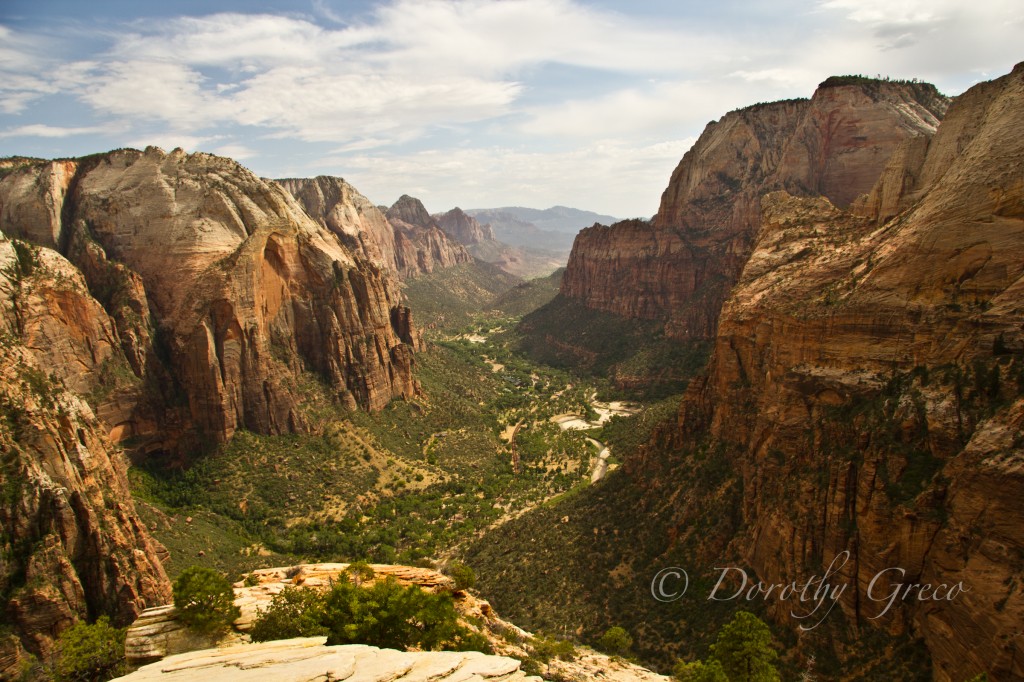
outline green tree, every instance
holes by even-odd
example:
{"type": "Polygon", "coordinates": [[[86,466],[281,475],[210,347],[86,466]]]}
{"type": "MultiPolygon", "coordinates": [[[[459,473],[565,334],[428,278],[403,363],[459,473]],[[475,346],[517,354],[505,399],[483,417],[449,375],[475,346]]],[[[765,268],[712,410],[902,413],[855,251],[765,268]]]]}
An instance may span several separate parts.
{"type": "Polygon", "coordinates": [[[465,590],[471,588],[475,585],[476,576],[472,568],[465,564],[460,562],[453,562],[447,567],[446,572],[454,581],[456,590],[465,590]]]}
{"type": "Polygon", "coordinates": [[[738,611],[734,617],[719,633],[715,643],[711,647],[713,658],[717,660],[731,682],[775,682],[780,679],[775,664],[777,653],[772,645],[771,631],[767,625],[753,614],[745,611],[738,611]]]}
{"type": "Polygon", "coordinates": [[[213,569],[196,566],[191,566],[183,571],[173,583],[174,604],[178,611],[178,618],[189,627],[199,632],[212,633],[227,630],[235,619],[239,617],[240,611],[234,604],[234,593],[231,585],[225,577],[213,569]]]}
{"type": "Polygon", "coordinates": [[[393,578],[389,577],[366,589],[345,583],[336,584],[326,598],[326,624],[329,630],[328,644],[364,643],[385,648],[403,649],[410,646],[416,646],[425,650],[445,648],[445,644],[457,638],[462,630],[451,597],[428,593],[416,586],[402,587],[393,578]]]}
{"type": "Polygon", "coordinates": [[[52,677],[55,682],[103,682],[127,673],[127,666],[124,655],[125,630],[111,626],[108,617],[102,616],[94,624],[78,623],[63,632],[56,641],[54,662],[51,669],[52,677]]]}
{"type": "Polygon", "coordinates": [[[350,564],[345,571],[349,576],[354,584],[358,587],[374,578],[375,572],[369,563],[365,561],[357,561],[350,564]]]}
{"type": "Polygon", "coordinates": [[[614,626],[607,629],[598,641],[598,648],[608,654],[623,656],[628,654],[633,643],[633,639],[624,628],[618,626],[614,626]]]}
{"type": "Polygon", "coordinates": [[[720,662],[713,658],[709,658],[706,662],[698,661],[688,663],[680,660],[673,669],[673,676],[682,682],[730,682],[720,662]]]}
{"type": "Polygon", "coordinates": [[[287,587],[279,593],[275,595],[267,609],[258,611],[256,619],[250,632],[252,640],[257,642],[275,640],[326,635],[329,631],[324,622],[326,607],[326,597],[325,593],[312,589],[297,587],[287,587]]]}

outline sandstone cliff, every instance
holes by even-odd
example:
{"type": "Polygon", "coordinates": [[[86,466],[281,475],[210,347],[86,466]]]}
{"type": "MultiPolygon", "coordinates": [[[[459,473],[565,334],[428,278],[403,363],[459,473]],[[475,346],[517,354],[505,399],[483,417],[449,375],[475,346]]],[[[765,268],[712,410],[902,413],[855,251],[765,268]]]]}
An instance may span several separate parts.
{"type": "Polygon", "coordinates": [[[383,214],[377,207],[341,177],[319,176],[311,179],[282,179],[276,181],[293,195],[308,215],[339,237],[350,250],[360,254],[380,268],[397,271],[395,255],[395,239],[392,228],[383,214]]]}
{"type": "Polygon", "coordinates": [[[158,557],[161,551],[138,519],[128,491],[124,455],[107,439],[107,430],[81,395],[96,395],[108,367],[128,364],[120,352],[116,324],[90,295],[80,271],[56,252],[0,236],[0,435],[2,496],[0,500],[0,598],[4,622],[11,627],[0,639],[0,677],[15,676],[26,653],[45,658],[58,634],[78,620],[108,615],[121,626],[129,623],[145,608],[168,601],[171,589],[158,557]]]}
{"type": "Polygon", "coordinates": [[[277,181],[293,195],[312,218],[338,235],[344,244],[381,268],[405,278],[471,261],[471,257],[457,241],[453,243],[429,215],[418,200],[405,196],[396,203],[396,211],[388,216],[341,178],[322,176],[312,179],[287,179],[277,181]]]}
{"type": "MultiPolygon", "coordinates": [[[[166,153],[152,147],[144,152],[124,150],[80,160],[29,164],[7,175],[0,184],[0,215],[6,232],[64,252],[85,273],[90,289],[118,319],[119,339],[137,377],[150,383],[163,362],[162,380],[173,377],[186,402],[175,410],[173,395],[156,400],[164,427],[172,421],[215,440],[226,440],[239,427],[265,433],[281,433],[303,428],[295,377],[303,367],[320,373],[346,403],[378,410],[394,397],[413,395],[412,350],[419,342],[408,309],[400,305],[397,283],[369,258],[382,258],[370,246],[353,254],[339,236],[313,221],[280,185],[259,179],[231,160],[204,154],[166,153]]],[[[122,422],[111,425],[123,439],[150,431],[150,409],[131,396],[116,395],[130,406],[117,412],[122,422]]],[[[344,233],[342,217],[330,222],[344,233]]],[[[366,230],[379,228],[369,215],[366,230]]]]}
{"type": "Polygon", "coordinates": [[[811,99],[762,104],[735,111],[708,125],[692,149],[683,157],[663,195],[659,212],[652,222],[628,221],[609,227],[595,226],[582,231],[575,241],[561,292],[590,308],[616,313],[629,318],[665,320],[667,333],[682,338],[712,338],[719,310],[750,254],[760,221],[760,196],[778,188],[803,196],[823,195],[841,207],[870,190],[890,157],[906,140],[933,135],[947,102],[931,85],[872,81],[850,83],[831,79],[822,84],[811,99]]]}
{"type": "MultiPolygon", "coordinates": [[[[935,680],[965,680],[984,670],[992,680],[1024,679],[1024,588],[1019,557],[1024,556],[1024,441],[1024,230],[1024,64],[1009,75],[975,87],[954,100],[931,142],[911,138],[901,145],[867,197],[848,212],[838,208],[852,193],[808,199],[777,191],[759,201],[762,217],[751,255],[722,310],[707,380],[692,384],[676,425],[629,467],[653,488],[674,488],[677,542],[704,547],[703,561],[718,561],[712,542],[694,533],[705,500],[674,471],[691,467],[698,444],[709,440],[723,448],[742,501],[738,533],[721,539],[767,583],[782,583],[815,575],[844,551],[852,557],[837,578],[850,586],[839,602],[853,634],[876,630],[922,638],[931,656],[935,680]],[[895,584],[965,585],[965,592],[952,599],[904,597],[887,614],[870,592],[872,578],[892,567],[906,570],[904,578],[888,572],[874,594],[889,594],[895,584]]],[[[835,645],[840,658],[853,659],[854,650],[835,645]]],[[[784,605],[774,614],[796,627],[784,605]]],[[[827,175],[819,176],[821,192],[828,191],[827,175]]]]}
{"type": "Polygon", "coordinates": [[[373,252],[348,249],[341,237],[313,221],[281,186],[261,180],[228,158],[151,149],[125,150],[65,161],[15,160],[0,185],[0,287],[0,396],[4,494],[0,503],[0,594],[11,629],[0,644],[0,667],[14,668],[25,651],[46,657],[56,635],[76,620],[108,614],[124,625],[143,608],[168,601],[169,587],[154,544],[135,514],[126,483],[123,456],[113,443],[130,440],[140,453],[181,454],[205,443],[225,441],[240,427],[268,434],[304,428],[298,380],[303,371],[317,372],[350,407],[381,408],[395,397],[414,394],[413,351],[421,342],[408,308],[400,304],[397,280],[371,260],[373,252]]]}

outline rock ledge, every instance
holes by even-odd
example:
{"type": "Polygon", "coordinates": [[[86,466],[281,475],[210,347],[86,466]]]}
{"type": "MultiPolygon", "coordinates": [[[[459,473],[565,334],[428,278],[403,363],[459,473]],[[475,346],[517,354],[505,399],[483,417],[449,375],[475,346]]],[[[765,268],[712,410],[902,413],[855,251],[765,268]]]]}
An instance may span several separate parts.
{"type": "Polygon", "coordinates": [[[206,682],[257,680],[288,680],[294,682],[321,680],[357,680],[364,682],[403,680],[468,682],[490,680],[494,682],[540,680],[536,677],[530,677],[520,670],[520,662],[514,659],[475,652],[404,652],[363,645],[324,646],[326,637],[283,640],[254,644],[239,644],[176,655],[143,667],[129,675],[118,679],[133,682],[156,680],[163,682],[202,679],[206,682]]]}

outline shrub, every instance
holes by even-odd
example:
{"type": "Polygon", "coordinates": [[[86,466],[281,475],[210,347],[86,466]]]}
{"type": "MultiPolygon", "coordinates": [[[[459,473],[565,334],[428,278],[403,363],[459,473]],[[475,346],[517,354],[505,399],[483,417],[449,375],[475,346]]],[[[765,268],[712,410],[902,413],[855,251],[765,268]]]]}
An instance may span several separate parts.
{"type": "Polygon", "coordinates": [[[673,670],[673,676],[682,682],[730,682],[720,663],[712,658],[704,662],[698,661],[690,663],[679,661],[673,670]]]}
{"type": "Polygon", "coordinates": [[[562,660],[572,660],[575,656],[575,648],[572,642],[551,637],[542,636],[534,639],[532,646],[534,657],[540,661],[546,663],[553,658],[558,658],[562,660]]]}
{"type": "Polygon", "coordinates": [[[444,595],[432,595],[415,586],[401,587],[393,578],[389,577],[368,588],[360,588],[348,583],[337,584],[327,596],[325,624],[329,628],[328,644],[362,643],[387,648],[402,649],[413,646],[426,650],[440,649],[461,631],[452,600],[444,595]]]}
{"type": "Polygon", "coordinates": [[[104,615],[93,624],[77,623],[63,632],[55,643],[55,658],[52,668],[52,678],[57,682],[103,682],[127,673],[127,666],[124,655],[125,630],[111,626],[108,618],[104,615]]]}
{"type": "Polygon", "coordinates": [[[235,619],[239,617],[240,611],[234,604],[234,593],[231,585],[223,575],[209,568],[193,566],[184,570],[174,582],[173,586],[174,604],[178,611],[178,617],[188,627],[199,632],[212,633],[227,630],[235,619]]]}
{"type": "Polygon", "coordinates": [[[449,564],[445,572],[454,580],[456,590],[465,590],[471,588],[475,585],[476,579],[475,572],[467,565],[460,562],[454,562],[449,564]]]}
{"type": "Polygon", "coordinates": [[[401,587],[393,578],[389,577],[369,587],[361,587],[346,581],[336,583],[329,592],[323,593],[303,588],[287,588],[275,597],[268,609],[259,614],[251,633],[254,641],[327,634],[329,645],[357,643],[395,649],[446,650],[475,650],[489,653],[491,649],[487,639],[460,624],[451,595],[429,593],[416,586],[401,587]]]}
{"type": "Polygon", "coordinates": [[[607,629],[598,642],[598,648],[608,654],[623,656],[628,654],[633,643],[633,639],[624,628],[618,626],[614,626],[607,629]]]}
{"type": "Polygon", "coordinates": [[[274,596],[268,608],[258,612],[250,633],[252,640],[258,642],[291,638],[319,636],[328,634],[328,628],[323,624],[325,613],[326,594],[312,589],[297,587],[287,587],[274,596]]]}

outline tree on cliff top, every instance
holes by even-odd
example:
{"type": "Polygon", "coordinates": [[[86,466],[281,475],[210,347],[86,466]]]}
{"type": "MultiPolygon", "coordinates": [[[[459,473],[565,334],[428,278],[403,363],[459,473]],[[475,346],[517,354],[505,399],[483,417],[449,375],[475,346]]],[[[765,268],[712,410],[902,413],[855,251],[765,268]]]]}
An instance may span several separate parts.
{"type": "Polygon", "coordinates": [[[227,630],[240,614],[240,610],[234,604],[234,594],[231,584],[226,578],[216,571],[205,567],[191,566],[183,571],[173,584],[174,603],[181,621],[196,631],[210,633],[227,630]]]}

